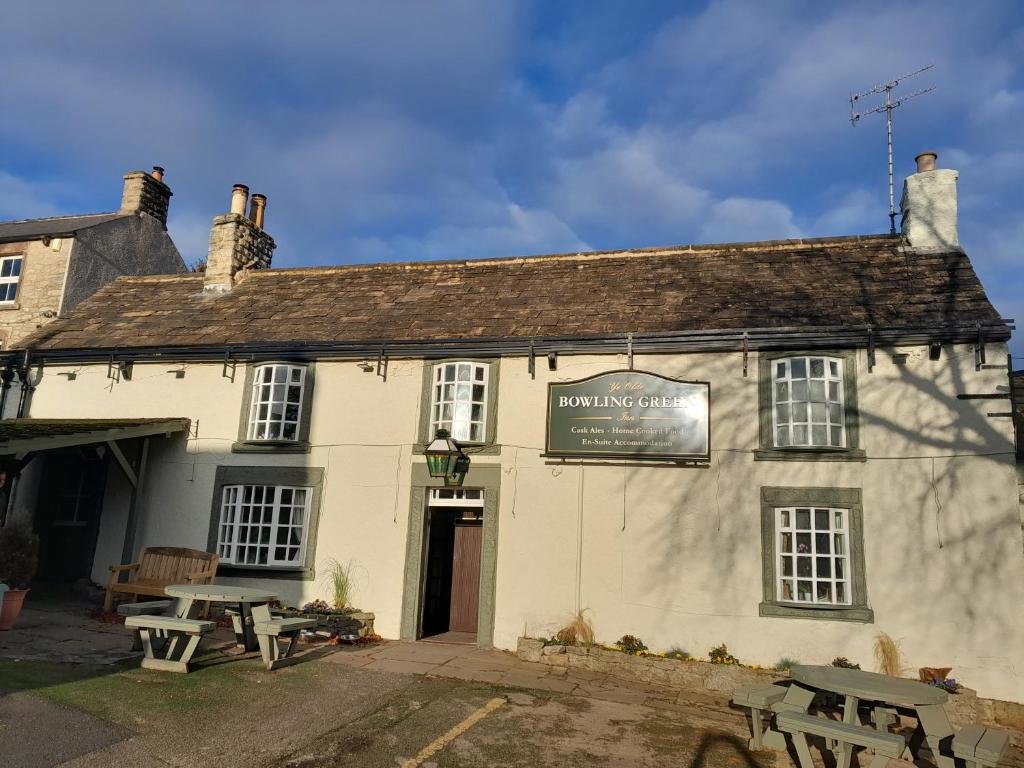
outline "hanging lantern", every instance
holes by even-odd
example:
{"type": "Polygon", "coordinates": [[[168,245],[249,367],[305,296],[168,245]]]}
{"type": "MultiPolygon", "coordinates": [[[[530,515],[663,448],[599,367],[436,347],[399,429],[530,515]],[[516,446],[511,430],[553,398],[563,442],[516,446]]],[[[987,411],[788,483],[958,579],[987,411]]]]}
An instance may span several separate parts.
{"type": "Polygon", "coordinates": [[[468,456],[462,454],[460,449],[459,455],[455,458],[451,472],[445,478],[445,485],[448,487],[456,487],[461,486],[469,469],[470,461],[468,456]]]}
{"type": "Polygon", "coordinates": [[[429,473],[431,477],[447,479],[454,472],[458,457],[463,455],[457,443],[451,439],[448,430],[438,429],[432,442],[428,444],[424,451],[429,473]]]}

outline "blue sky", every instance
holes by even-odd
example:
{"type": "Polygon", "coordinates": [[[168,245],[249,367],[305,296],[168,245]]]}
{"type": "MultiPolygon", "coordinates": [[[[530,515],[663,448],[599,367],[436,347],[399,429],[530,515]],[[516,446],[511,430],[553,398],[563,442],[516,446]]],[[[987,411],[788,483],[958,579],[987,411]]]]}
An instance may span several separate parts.
{"type": "Polygon", "coordinates": [[[1024,323],[1024,145],[1024,6],[1016,2],[672,2],[489,3],[433,2],[348,3],[5,2],[0,70],[0,220],[117,208],[123,171],[163,164],[173,191],[169,229],[189,262],[204,255],[211,217],[225,211],[236,181],[268,196],[267,228],[277,240],[276,266],[528,254],[586,249],[880,232],[888,230],[884,121],[877,116],[850,127],[847,94],[929,63],[937,67],[906,86],[939,88],[896,112],[897,185],[921,149],[937,149],[941,166],[960,170],[960,236],[999,311],[1024,323]]]}

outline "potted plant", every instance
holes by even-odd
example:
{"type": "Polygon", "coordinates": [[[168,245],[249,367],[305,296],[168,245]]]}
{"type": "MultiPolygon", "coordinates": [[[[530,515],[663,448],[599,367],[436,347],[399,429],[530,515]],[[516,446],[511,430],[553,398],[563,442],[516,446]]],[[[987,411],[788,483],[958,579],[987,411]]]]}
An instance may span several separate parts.
{"type": "Polygon", "coordinates": [[[10,630],[20,614],[29,583],[35,574],[37,566],[37,557],[36,550],[38,538],[32,531],[27,522],[19,521],[9,523],[0,530],[0,580],[8,586],[8,590],[2,593],[2,604],[0,604],[0,630],[10,630]]]}

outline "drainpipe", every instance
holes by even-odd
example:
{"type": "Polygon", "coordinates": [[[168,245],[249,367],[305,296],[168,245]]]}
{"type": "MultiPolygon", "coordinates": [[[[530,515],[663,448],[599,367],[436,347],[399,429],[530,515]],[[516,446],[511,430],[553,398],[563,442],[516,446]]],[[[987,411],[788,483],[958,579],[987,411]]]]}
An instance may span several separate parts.
{"type": "Polygon", "coordinates": [[[5,408],[7,398],[15,373],[12,367],[8,364],[0,374],[0,419],[4,418],[5,408]]]}
{"type": "Polygon", "coordinates": [[[33,388],[29,380],[30,373],[29,368],[31,357],[31,349],[26,349],[24,355],[23,364],[22,368],[18,369],[17,373],[21,383],[21,390],[16,418],[23,418],[28,399],[28,394],[33,388]]]}

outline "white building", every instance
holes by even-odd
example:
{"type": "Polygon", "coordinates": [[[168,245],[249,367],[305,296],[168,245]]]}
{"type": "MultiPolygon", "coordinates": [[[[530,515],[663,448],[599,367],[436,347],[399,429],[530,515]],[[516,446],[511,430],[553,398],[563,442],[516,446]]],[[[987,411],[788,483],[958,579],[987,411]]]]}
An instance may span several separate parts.
{"type": "Polygon", "coordinates": [[[510,259],[270,270],[272,243],[235,200],[234,213],[215,219],[208,274],[118,279],[6,358],[13,376],[4,413],[58,422],[9,422],[0,449],[18,476],[10,515],[33,515],[51,557],[51,575],[106,582],[109,567],[149,545],[188,546],[219,551],[221,581],[267,585],[292,604],[328,594],[317,572],[330,557],[354,566],[357,605],[376,614],[376,631],[391,638],[464,631],[481,644],[513,649],[518,636],[552,633],[577,609],[589,608],[599,638],[608,643],[629,632],[659,650],[678,644],[698,656],[724,641],[742,661],[771,665],[782,656],[820,664],[842,655],[870,667],[873,638],[881,630],[900,640],[910,666],[953,666],[956,678],[985,696],[1024,702],[1024,557],[1011,419],[1001,417],[1010,329],[992,308],[955,234],[955,184],[924,184],[925,169],[909,179],[904,206],[913,234],[679,247],[510,259]],[[447,489],[427,472],[422,449],[440,426],[451,429],[471,459],[461,489],[447,489]],[[616,371],[575,387],[548,388],[616,371]]]}

